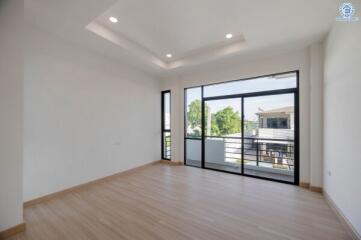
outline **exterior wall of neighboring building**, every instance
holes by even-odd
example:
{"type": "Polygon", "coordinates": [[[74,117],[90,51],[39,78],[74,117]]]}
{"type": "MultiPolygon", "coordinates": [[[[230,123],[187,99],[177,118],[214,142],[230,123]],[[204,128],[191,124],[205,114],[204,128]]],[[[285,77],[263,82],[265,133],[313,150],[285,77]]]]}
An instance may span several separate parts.
{"type": "Polygon", "coordinates": [[[294,139],[294,130],[290,129],[283,129],[265,128],[262,128],[258,129],[258,136],[259,138],[278,139],[294,139]]]}
{"type": "Polygon", "coordinates": [[[258,136],[259,138],[280,139],[290,139],[294,140],[294,133],[295,127],[294,116],[294,112],[272,112],[272,110],[268,110],[271,112],[262,112],[258,113],[259,120],[258,120],[261,125],[260,126],[258,130],[258,136]],[[269,127],[268,123],[268,119],[272,119],[274,118],[286,118],[288,123],[287,124],[287,128],[273,128],[269,127]]]}

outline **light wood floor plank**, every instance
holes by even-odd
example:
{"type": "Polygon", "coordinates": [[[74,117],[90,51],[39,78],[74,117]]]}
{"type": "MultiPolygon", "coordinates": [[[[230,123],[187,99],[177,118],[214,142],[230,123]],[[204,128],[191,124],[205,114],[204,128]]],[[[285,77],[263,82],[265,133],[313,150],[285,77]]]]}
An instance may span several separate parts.
{"type": "Polygon", "coordinates": [[[164,164],[155,164],[125,176],[120,176],[111,181],[102,183],[52,199],[25,209],[26,232],[10,238],[12,240],[58,240],[74,239],[79,240],[98,239],[107,240],[120,239],[149,240],[222,239],[233,240],[246,239],[275,239],[279,240],[302,239],[323,239],[331,240],[350,239],[338,220],[326,203],[322,195],[295,186],[272,182],[190,167],[180,166],[171,166],[164,164]]]}

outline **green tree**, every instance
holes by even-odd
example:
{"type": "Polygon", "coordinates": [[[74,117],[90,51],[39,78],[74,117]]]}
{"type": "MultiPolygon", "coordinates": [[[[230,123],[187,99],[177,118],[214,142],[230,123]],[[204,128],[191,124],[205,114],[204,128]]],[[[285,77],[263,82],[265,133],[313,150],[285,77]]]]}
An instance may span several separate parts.
{"type": "MultiPolygon", "coordinates": [[[[199,137],[201,136],[202,116],[201,105],[201,101],[197,99],[197,100],[192,101],[188,106],[187,119],[188,126],[192,129],[192,132],[188,133],[188,136],[195,137],[199,137]]],[[[219,130],[216,123],[214,118],[212,118],[211,129],[211,135],[217,135],[219,134],[219,130]]],[[[209,108],[208,105],[205,105],[205,112],[207,113],[209,108]]],[[[209,115],[205,114],[205,122],[207,123],[208,116],[209,115]]],[[[207,126],[205,126],[206,130],[207,133],[207,126]]]]}
{"type": "Polygon", "coordinates": [[[201,135],[201,122],[202,116],[201,105],[201,101],[197,99],[197,100],[192,101],[188,106],[187,119],[187,129],[189,126],[192,130],[192,132],[186,134],[189,136],[194,137],[200,137],[201,135]]]}
{"type": "MultiPolygon", "coordinates": [[[[241,129],[241,119],[239,113],[229,106],[215,113],[213,118],[215,119],[215,123],[219,131],[219,134],[224,135],[239,133],[241,129]]],[[[212,124],[213,126],[213,122],[212,120],[212,124]]]]}
{"type": "Polygon", "coordinates": [[[202,114],[201,109],[201,101],[197,99],[197,100],[192,101],[189,105],[189,109],[187,113],[187,118],[189,126],[194,129],[194,128],[201,127],[201,118],[202,114]]]}
{"type": "MultiPolygon", "coordinates": [[[[228,107],[221,110],[216,113],[211,115],[211,133],[210,131],[211,136],[216,136],[236,133],[240,133],[241,124],[241,120],[238,112],[234,111],[233,107],[228,107]]],[[[188,126],[193,130],[189,133],[188,131],[188,136],[195,137],[201,137],[202,116],[201,105],[201,100],[194,100],[188,105],[187,120],[188,126]]],[[[206,122],[205,130],[207,134],[208,113],[209,107],[205,104],[205,124],[206,122]]]]}
{"type": "MultiPolygon", "coordinates": [[[[216,117],[215,119],[214,114],[212,114],[211,121],[211,136],[218,136],[220,135],[220,131],[216,121],[216,117]]],[[[207,125],[206,127],[206,132],[207,130],[207,125]]]]}

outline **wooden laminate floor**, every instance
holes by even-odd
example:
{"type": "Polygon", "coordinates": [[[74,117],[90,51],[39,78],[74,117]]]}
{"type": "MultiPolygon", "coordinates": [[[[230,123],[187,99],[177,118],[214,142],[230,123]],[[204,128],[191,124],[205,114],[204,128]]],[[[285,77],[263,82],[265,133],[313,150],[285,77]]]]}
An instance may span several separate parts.
{"type": "Polygon", "coordinates": [[[170,166],[166,164],[155,164],[125,176],[121,176],[108,182],[101,183],[79,191],[67,194],[25,209],[26,232],[10,239],[54,240],[115,239],[126,239],[153,240],[157,239],[172,240],[195,239],[216,240],[263,239],[305,239],[310,240],[323,239],[332,240],[349,239],[349,237],[324,199],[322,195],[295,186],[213,171],[183,166],[170,166]]]}
{"type": "MultiPolygon", "coordinates": [[[[290,182],[294,182],[294,177],[293,175],[285,174],[273,173],[265,171],[261,169],[257,170],[258,169],[249,169],[245,167],[245,172],[248,176],[249,175],[273,179],[290,182]]],[[[238,167],[227,165],[217,164],[213,163],[209,163],[205,162],[205,167],[209,169],[213,169],[226,171],[228,172],[241,174],[242,170],[241,165],[236,166],[238,167]]],[[[201,161],[187,160],[187,165],[198,167],[201,167],[201,161]]]]}

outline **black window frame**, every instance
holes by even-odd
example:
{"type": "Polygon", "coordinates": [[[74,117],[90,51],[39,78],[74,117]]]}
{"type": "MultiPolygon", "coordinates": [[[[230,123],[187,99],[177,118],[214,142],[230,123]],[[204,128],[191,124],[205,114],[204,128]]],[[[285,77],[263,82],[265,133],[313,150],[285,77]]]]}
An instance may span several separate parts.
{"type": "Polygon", "coordinates": [[[161,92],[161,159],[164,160],[171,160],[171,140],[170,141],[170,153],[168,158],[165,154],[166,148],[165,143],[164,145],[166,133],[169,133],[171,139],[171,136],[171,90],[166,90],[161,92]],[[165,106],[164,108],[165,102],[165,95],[168,94],[169,94],[169,112],[170,116],[169,123],[169,129],[166,129],[165,126],[165,106]]]}
{"type": "MultiPolygon", "coordinates": [[[[300,107],[299,94],[299,80],[300,70],[293,70],[291,71],[283,72],[252,77],[248,78],[238,79],[207,84],[201,85],[197,85],[184,88],[184,146],[184,165],[187,166],[200,168],[207,169],[214,171],[224,172],[237,175],[250,177],[262,179],[277,182],[294,185],[299,185],[300,172],[300,156],[299,152],[300,146],[299,121],[299,111],[300,107]],[[243,99],[246,97],[258,96],[275,95],[289,93],[294,93],[295,112],[294,145],[295,162],[294,177],[294,181],[292,182],[269,178],[251,175],[235,173],[222,170],[214,169],[210,168],[206,168],[204,164],[205,163],[204,154],[205,149],[204,142],[205,137],[204,130],[204,119],[202,119],[202,135],[201,139],[202,143],[202,157],[201,166],[188,165],[186,160],[187,158],[186,140],[191,139],[200,140],[194,138],[187,137],[187,124],[186,120],[187,116],[187,89],[197,88],[201,87],[202,112],[204,112],[204,100],[211,100],[231,98],[241,97],[243,99]],[[221,96],[209,97],[204,97],[204,87],[208,86],[237,81],[257,79],[257,78],[268,77],[285,74],[290,74],[292,73],[296,74],[296,88],[291,88],[272,90],[254,92],[238,94],[225,95],[221,96]]],[[[242,104],[242,110],[243,108],[243,102],[242,104]]],[[[242,121],[243,123],[243,116],[242,121]]]]}

